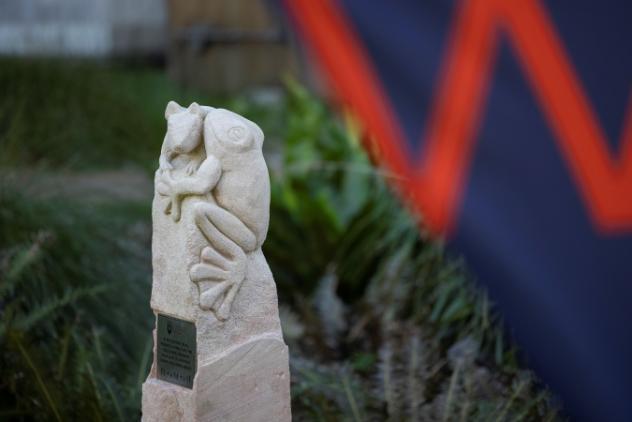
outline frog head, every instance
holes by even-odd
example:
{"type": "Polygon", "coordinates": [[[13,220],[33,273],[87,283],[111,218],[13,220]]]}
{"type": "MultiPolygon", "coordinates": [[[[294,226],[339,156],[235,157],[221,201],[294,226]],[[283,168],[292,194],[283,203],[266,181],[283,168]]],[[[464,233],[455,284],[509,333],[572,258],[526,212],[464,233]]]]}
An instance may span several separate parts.
{"type": "Polygon", "coordinates": [[[220,157],[222,156],[242,153],[247,151],[256,150],[261,151],[264,138],[262,130],[256,124],[245,118],[233,112],[223,109],[215,109],[209,112],[205,121],[205,139],[207,152],[220,157]]]}

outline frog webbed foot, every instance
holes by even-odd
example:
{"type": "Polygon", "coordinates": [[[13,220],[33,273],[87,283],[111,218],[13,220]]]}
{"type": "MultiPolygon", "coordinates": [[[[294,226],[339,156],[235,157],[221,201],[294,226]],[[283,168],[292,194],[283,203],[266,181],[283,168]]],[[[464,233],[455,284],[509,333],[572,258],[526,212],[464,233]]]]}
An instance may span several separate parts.
{"type": "Polygon", "coordinates": [[[202,250],[201,257],[201,262],[193,266],[190,271],[191,280],[200,286],[200,307],[205,310],[210,310],[214,312],[218,319],[223,320],[228,318],[235,296],[244,278],[245,272],[245,255],[238,254],[230,259],[219,253],[211,247],[206,247],[202,250]]]}
{"type": "MultiPolygon", "coordinates": [[[[202,292],[200,295],[200,307],[206,310],[210,310],[214,312],[220,320],[224,320],[226,316],[219,313],[220,309],[225,308],[226,302],[226,293],[233,284],[231,281],[224,281],[218,283],[202,292]],[[223,300],[219,300],[220,298],[224,298],[223,300]]],[[[230,310],[230,303],[229,308],[230,310]]]]}

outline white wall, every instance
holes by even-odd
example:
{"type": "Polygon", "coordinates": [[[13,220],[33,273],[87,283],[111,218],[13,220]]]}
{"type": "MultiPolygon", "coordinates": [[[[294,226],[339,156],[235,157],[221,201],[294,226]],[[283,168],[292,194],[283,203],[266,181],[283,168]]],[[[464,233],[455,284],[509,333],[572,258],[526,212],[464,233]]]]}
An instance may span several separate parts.
{"type": "Polygon", "coordinates": [[[0,0],[0,54],[25,55],[53,55],[104,56],[144,53],[149,54],[164,51],[166,36],[166,9],[165,0],[0,0]]]}

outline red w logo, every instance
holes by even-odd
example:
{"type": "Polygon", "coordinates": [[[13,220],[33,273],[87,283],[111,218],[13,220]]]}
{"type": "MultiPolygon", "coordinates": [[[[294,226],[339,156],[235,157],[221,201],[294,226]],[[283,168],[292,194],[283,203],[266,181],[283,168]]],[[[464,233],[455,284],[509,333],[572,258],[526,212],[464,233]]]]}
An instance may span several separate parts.
{"type": "Polygon", "coordinates": [[[614,156],[609,149],[606,138],[546,10],[539,0],[463,0],[457,10],[441,72],[442,77],[433,102],[421,159],[415,169],[406,151],[402,132],[384,94],[370,62],[343,15],[332,0],[287,0],[286,4],[328,75],[335,91],[349,104],[375,139],[386,164],[395,172],[406,176],[399,187],[411,196],[431,229],[436,232],[450,232],[459,205],[490,76],[500,31],[507,33],[527,78],[597,229],[604,232],[626,232],[632,230],[632,103],[628,106],[619,156],[614,156]]]}

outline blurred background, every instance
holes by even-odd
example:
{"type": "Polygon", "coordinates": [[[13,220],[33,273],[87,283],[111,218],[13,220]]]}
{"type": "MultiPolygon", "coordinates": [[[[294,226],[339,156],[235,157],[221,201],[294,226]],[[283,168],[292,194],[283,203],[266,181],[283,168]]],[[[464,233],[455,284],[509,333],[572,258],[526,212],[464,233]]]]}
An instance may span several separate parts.
{"type": "Polygon", "coordinates": [[[368,142],[343,108],[331,110],[323,81],[302,50],[275,3],[256,0],[63,0],[2,0],[0,4],[0,420],[140,420],[140,388],[151,363],[153,315],[149,306],[151,283],[151,219],[152,179],[166,128],[163,111],[169,100],[228,108],[258,123],[267,135],[264,148],[272,179],[271,225],[264,249],[278,286],[283,332],[291,352],[292,410],[295,420],[551,421],[561,419],[560,405],[536,378],[518,352],[488,298],[458,256],[446,254],[443,243],[430,237],[389,188],[390,175],[361,145],[368,142]]]}

